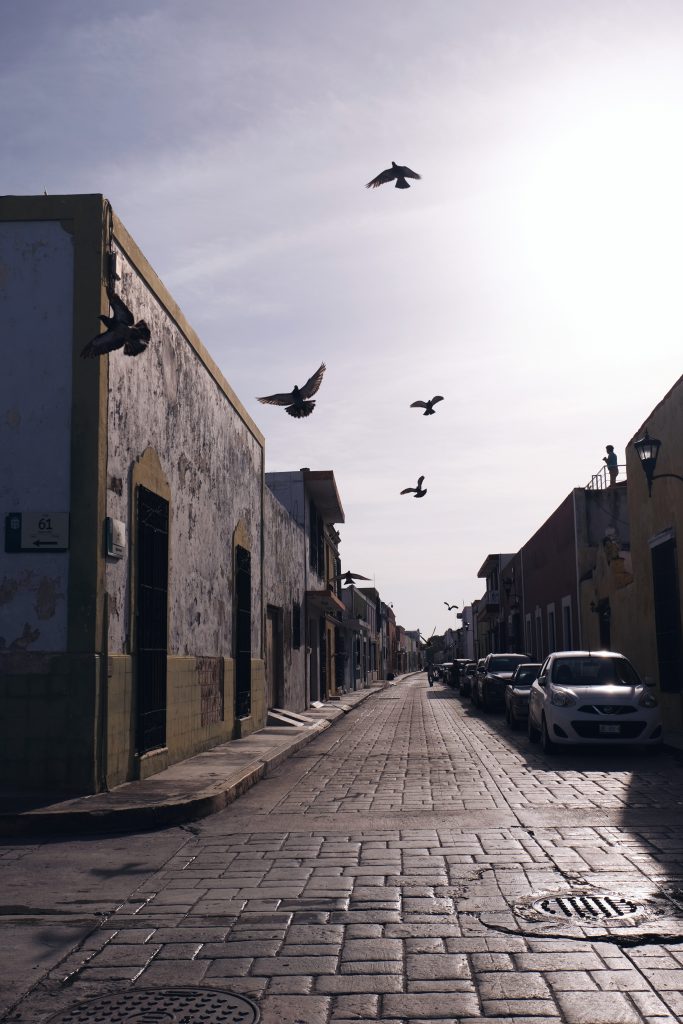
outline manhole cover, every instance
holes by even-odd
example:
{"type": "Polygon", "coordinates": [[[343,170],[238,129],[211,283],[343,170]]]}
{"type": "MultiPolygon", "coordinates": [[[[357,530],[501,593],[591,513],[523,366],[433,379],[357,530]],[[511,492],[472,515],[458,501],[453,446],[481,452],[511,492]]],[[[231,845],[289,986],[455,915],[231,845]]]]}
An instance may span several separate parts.
{"type": "Polygon", "coordinates": [[[127,1024],[256,1024],[260,1018],[258,1007],[245,997],[229,992],[206,989],[140,989],[107,995],[76,1004],[48,1019],[50,1024],[116,1024],[120,1022],[127,1024]]]}
{"type": "Polygon", "coordinates": [[[626,899],[602,895],[566,894],[566,895],[547,897],[533,902],[533,908],[546,915],[561,919],[580,918],[584,920],[609,919],[617,919],[637,914],[641,909],[638,904],[626,899]]]}

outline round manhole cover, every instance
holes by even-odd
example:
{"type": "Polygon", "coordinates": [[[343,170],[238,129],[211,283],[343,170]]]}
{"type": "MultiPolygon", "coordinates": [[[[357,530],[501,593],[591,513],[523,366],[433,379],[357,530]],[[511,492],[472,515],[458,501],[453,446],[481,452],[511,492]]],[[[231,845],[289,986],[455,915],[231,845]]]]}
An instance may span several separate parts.
{"type": "Polygon", "coordinates": [[[258,1007],[251,1000],[234,993],[209,989],[141,989],[106,995],[73,1005],[49,1018],[49,1024],[155,1024],[257,1024],[260,1018],[258,1007]]]}
{"type": "Polygon", "coordinates": [[[618,919],[638,914],[642,908],[633,901],[617,897],[602,895],[570,894],[547,897],[538,900],[533,903],[533,909],[545,915],[560,919],[580,918],[584,921],[610,919],[618,919]]]}

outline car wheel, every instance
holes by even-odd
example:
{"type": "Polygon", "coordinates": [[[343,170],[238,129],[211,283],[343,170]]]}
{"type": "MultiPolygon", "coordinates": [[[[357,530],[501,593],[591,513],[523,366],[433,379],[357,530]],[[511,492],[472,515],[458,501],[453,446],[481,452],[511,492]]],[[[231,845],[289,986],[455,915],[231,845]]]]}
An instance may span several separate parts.
{"type": "Polygon", "coordinates": [[[541,734],[541,744],[544,753],[549,754],[556,752],[556,746],[551,739],[549,735],[545,716],[543,716],[541,734]]]}
{"type": "Polygon", "coordinates": [[[530,714],[529,716],[527,726],[528,736],[529,740],[533,743],[537,743],[540,738],[540,732],[533,724],[532,719],[530,714]]]}

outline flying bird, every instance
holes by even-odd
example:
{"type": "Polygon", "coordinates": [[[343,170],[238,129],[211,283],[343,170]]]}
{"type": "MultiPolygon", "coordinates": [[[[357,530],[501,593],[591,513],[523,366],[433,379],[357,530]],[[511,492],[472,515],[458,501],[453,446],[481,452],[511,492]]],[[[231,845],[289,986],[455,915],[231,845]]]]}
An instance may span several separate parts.
{"type": "Polygon", "coordinates": [[[363,580],[367,581],[370,579],[365,576],[348,571],[332,578],[336,581],[341,581],[344,586],[353,586],[353,580],[363,580]]]}
{"type": "Polygon", "coordinates": [[[427,492],[427,490],[422,488],[422,484],[425,478],[424,476],[420,476],[417,482],[417,486],[413,487],[405,488],[400,492],[402,495],[410,493],[414,493],[414,498],[420,498],[424,496],[427,492]]]}
{"type": "Polygon", "coordinates": [[[108,288],[107,293],[114,316],[100,315],[99,319],[105,324],[107,330],[91,339],[81,351],[81,358],[92,358],[123,347],[126,356],[136,356],[145,351],[152,335],[145,321],[141,320],[135,323],[133,314],[122,299],[114,292],[113,288],[108,288]]]}
{"type": "Polygon", "coordinates": [[[425,402],[420,400],[414,401],[410,406],[411,408],[416,407],[424,408],[426,411],[422,414],[426,416],[434,414],[434,405],[440,401],[444,400],[443,396],[437,395],[425,402]]]}
{"type": "Polygon", "coordinates": [[[261,403],[281,406],[285,406],[288,414],[296,418],[306,417],[311,414],[316,403],[310,400],[320,387],[326,367],[323,362],[318,369],[301,388],[294,386],[292,392],[275,394],[257,398],[261,403]]]}
{"type": "Polygon", "coordinates": [[[449,611],[455,609],[459,608],[459,605],[455,604],[450,604],[446,601],[444,601],[444,603],[447,607],[449,611]]]}
{"type": "Polygon", "coordinates": [[[396,181],[395,188],[408,189],[410,186],[406,179],[408,177],[415,179],[420,179],[421,175],[413,171],[406,166],[400,166],[392,161],[392,166],[379,174],[373,179],[367,183],[366,188],[376,188],[395,179],[396,181]]]}

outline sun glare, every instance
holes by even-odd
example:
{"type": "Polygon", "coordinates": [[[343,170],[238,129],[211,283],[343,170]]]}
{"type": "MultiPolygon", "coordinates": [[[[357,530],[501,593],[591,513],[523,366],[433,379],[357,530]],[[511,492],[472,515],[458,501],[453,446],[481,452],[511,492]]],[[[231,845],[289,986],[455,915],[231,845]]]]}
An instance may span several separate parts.
{"type": "Polygon", "coordinates": [[[619,310],[628,310],[629,318],[643,314],[670,322],[674,307],[678,318],[678,295],[683,249],[683,143],[678,118],[672,110],[643,105],[625,106],[615,110],[590,110],[553,143],[543,148],[535,170],[525,184],[518,209],[528,257],[535,265],[557,302],[580,314],[583,320],[599,323],[619,317],[619,310]]]}

